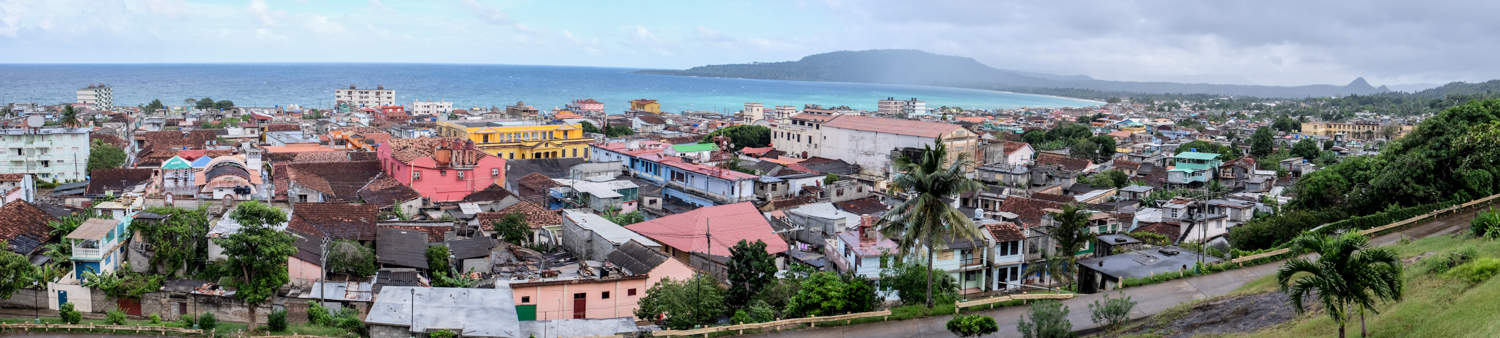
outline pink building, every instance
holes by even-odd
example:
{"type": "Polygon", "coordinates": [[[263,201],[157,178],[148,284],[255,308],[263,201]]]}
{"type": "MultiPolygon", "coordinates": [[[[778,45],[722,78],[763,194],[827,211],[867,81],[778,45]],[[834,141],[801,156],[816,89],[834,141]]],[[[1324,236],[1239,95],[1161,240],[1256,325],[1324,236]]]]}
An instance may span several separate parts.
{"type": "Polygon", "coordinates": [[[562,278],[553,278],[512,282],[511,286],[518,316],[523,320],[594,319],[628,317],[634,318],[634,312],[638,307],[638,301],[645,296],[646,291],[660,281],[668,278],[679,281],[691,279],[695,273],[689,266],[662,253],[631,240],[607,256],[605,269],[612,272],[607,276],[598,273],[562,278]]]}
{"type": "Polygon", "coordinates": [[[393,139],[378,146],[377,155],[386,174],[435,202],[457,201],[474,192],[480,191],[494,184],[504,182],[505,160],[477,150],[471,142],[450,138],[414,138],[410,139],[393,139]]]}
{"type": "Polygon", "coordinates": [[[573,101],[573,105],[581,112],[600,113],[604,113],[604,105],[602,102],[589,98],[588,99],[576,100],[573,101]]]}

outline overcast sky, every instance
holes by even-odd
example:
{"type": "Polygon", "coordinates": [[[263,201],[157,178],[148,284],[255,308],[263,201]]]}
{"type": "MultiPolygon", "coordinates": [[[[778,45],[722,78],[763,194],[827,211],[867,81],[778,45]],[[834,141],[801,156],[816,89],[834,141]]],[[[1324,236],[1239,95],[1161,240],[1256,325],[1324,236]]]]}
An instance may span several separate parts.
{"type": "Polygon", "coordinates": [[[909,0],[693,1],[423,0],[234,0],[212,1],[156,0],[0,0],[0,63],[68,62],[407,62],[571,65],[652,68],[683,68],[704,64],[794,60],[804,55],[839,50],[901,48],[972,57],[997,68],[1064,74],[1082,74],[1110,80],[1210,82],[1285,85],[1322,83],[1343,84],[1360,75],[1377,85],[1427,84],[1500,78],[1500,19],[1500,1],[1132,1],[1110,0],[1062,1],[913,1],[909,0]]]}

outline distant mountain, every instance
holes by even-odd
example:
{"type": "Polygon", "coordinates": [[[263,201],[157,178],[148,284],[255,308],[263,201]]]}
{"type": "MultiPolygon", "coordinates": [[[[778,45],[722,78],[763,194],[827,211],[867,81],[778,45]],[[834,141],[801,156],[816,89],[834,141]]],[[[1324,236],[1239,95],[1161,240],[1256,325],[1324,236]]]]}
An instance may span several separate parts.
{"type": "Polygon", "coordinates": [[[1019,91],[1023,92],[1052,88],[1069,88],[1132,93],[1180,93],[1267,97],[1311,97],[1376,94],[1390,91],[1384,87],[1374,87],[1361,77],[1344,86],[1328,85],[1276,86],[1156,82],[1141,82],[1100,80],[1081,75],[1059,75],[999,69],[984,64],[971,58],[936,54],[913,50],[866,50],[862,51],[841,51],[811,55],[795,61],[700,66],[682,70],[644,70],[643,73],[695,76],[785,80],[854,82],[930,85],[1019,91]]]}

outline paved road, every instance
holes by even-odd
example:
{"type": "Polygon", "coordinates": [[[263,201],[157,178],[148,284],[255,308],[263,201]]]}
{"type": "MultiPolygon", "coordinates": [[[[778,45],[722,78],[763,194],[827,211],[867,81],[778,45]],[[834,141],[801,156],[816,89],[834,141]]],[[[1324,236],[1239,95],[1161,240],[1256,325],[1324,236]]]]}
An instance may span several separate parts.
{"type": "MultiPolygon", "coordinates": [[[[1122,291],[1137,303],[1132,312],[1132,318],[1143,318],[1191,301],[1225,295],[1249,282],[1274,273],[1281,264],[1264,264],[1257,266],[1227,271],[1215,274],[1180,279],[1151,285],[1127,288],[1122,291]]],[[[890,321],[848,326],[790,331],[756,335],[756,337],[842,337],[865,338],[896,337],[953,337],[943,326],[952,316],[941,316],[899,321],[890,321]]],[[[1465,230],[1479,208],[1475,210],[1442,217],[1436,220],[1372,239],[1372,244],[1382,246],[1398,242],[1403,238],[1424,238],[1429,236],[1447,234],[1465,230]]],[[[1022,315],[1028,311],[1027,307],[1017,306],[972,313],[995,317],[1000,331],[989,337],[1015,337],[1020,335],[1015,329],[1022,315]]],[[[1094,328],[1087,305],[1102,298],[1105,294],[1091,294],[1078,296],[1063,303],[1069,310],[1069,318],[1075,330],[1094,328]]]]}

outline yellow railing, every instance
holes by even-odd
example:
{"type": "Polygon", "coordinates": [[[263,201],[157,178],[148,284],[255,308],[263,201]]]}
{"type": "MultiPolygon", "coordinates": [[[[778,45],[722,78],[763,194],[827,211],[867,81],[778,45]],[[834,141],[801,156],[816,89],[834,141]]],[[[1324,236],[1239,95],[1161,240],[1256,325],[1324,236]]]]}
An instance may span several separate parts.
{"type": "Polygon", "coordinates": [[[173,328],[169,327],[155,326],[111,325],[83,324],[46,324],[24,323],[0,323],[0,331],[17,330],[25,332],[36,331],[49,331],[62,330],[66,331],[81,330],[87,330],[92,332],[107,331],[114,333],[120,332],[133,333],[155,333],[159,335],[165,335],[169,333],[192,335],[203,335],[205,331],[197,329],[173,328]]]}
{"type": "MultiPolygon", "coordinates": [[[[1374,236],[1395,229],[1399,229],[1447,214],[1453,213],[1468,209],[1477,206],[1488,204],[1500,198],[1500,194],[1496,194],[1464,203],[1437,210],[1431,212],[1381,226],[1360,231],[1361,234],[1368,236],[1374,236]]],[[[1231,259],[1230,263],[1237,264],[1241,264],[1263,258],[1277,256],[1288,253],[1290,249],[1279,249],[1258,254],[1231,259]]]]}
{"type": "MultiPolygon", "coordinates": [[[[704,335],[721,332],[734,332],[739,335],[745,330],[758,330],[805,324],[814,327],[819,323],[845,321],[863,318],[880,317],[884,319],[893,313],[889,310],[865,312],[822,317],[815,316],[809,317],[788,319],[759,323],[751,323],[683,330],[664,330],[652,332],[653,336],[683,336],[704,335]]],[[[1018,300],[1060,300],[1073,298],[1074,294],[1022,294],[1024,295],[1003,296],[955,303],[955,312],[962,308],[979,306],[1018,300]]]]}

